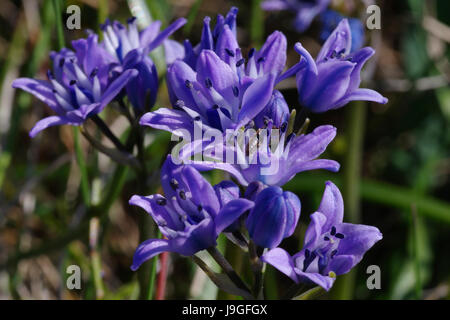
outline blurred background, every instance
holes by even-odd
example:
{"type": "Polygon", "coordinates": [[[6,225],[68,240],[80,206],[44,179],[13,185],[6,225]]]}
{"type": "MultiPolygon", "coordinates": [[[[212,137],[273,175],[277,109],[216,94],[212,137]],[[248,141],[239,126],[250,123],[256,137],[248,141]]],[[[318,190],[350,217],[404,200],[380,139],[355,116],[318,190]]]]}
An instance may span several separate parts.
{"type": "MultiPolygon", "coordinates": [[[[363,85],[377,90],[390,100],[386,105],[363,102],[353,103],[342,109],[312,116],[310,129],[323,124],[332,124],[338,128],[338,135],[323,157],[341,162],[341,172],[334,174],[316,172],[299,174],[285,188],[296,192],[302,201],[301,223],[295,236],[283,241],[282,246],[292,253],[297,252],[311,213],[318,207],[326,180],[333,180],[343,190],[347,221],[375,225],[385,237],[371,249],[355,270],[338,279],[334,288],[321,298],[341,299],[450,299],[450,49],[450,0],[401,0],[397,1],[376,1],[381,9],[381,30],[365,30],[366,45],[374,46],[378,54],[366,65],[363,85]],[[368,290],[366,283],[370,264],[379,266],[381,273],[381,289],[368,290]]],[[[11,89],[11,81],[18,77],[46,78],[46,72],[50,67],[49,52],[57,49],[55,22],[57,18],[51,0],[4,1],[0,7],[0,299],[135,299],[139,297],[138,276],[129,269],[134,251],[139,242],[139,234],[149,220],[142,211],[129,207],[128,200],[136,191],[134,174],[94,151],[84,139],[67,126],[49,128],[32,140],[27,133],[37,120],[51,113],[49,108],[29,94],[11,89]],[[67,290],[66,283],[69,265],[80,265],[82,280],[80,290],[67,290]],[[77,164],[76,148],[81,149],[83,168],[77,164]]],[[[146,5],[150,17],[166,26],[177,17],[188,17],[189,23],[171,38],[177,40],[190,39],[194,44],[200,40],[203,16],[210,15],[214,21],[217,13],[226,14],[231,6],[239,6],[238,23],[239,42],[243,48],[259,47],[273,30],[281,30],[288,38],[288,66],[294,65],[299,59],[292,46],[299,40],[314,56],[320,48],[320,24],[317,18],[305,33],[299,34],[292,27],[294,14],[290,12],[265,12],[260,9],[259,0],[234,1],[214,0],[68,1],[61,1],[62,19],[68,19],[65,7],[74,4],[81,8],[81,30],[65,30],[66,43],[84,36],[87,29],[97,30],[106,17],[124,22],[142,5],[146,5]]],[[[235,298],[217,290],[202,272],[186,258],[170,255],[167,261],[157,262],[158,281],[166,282],[166,288],[155,293],[158,298],[174,299],[195,298],[204,299],[235,298]]],[[[148,130],[146,140],[150,172],[156,172],[169,149],[170,134],[148,130]]],[[[289,279],[268,265],[265,292],[268,299],[279,299],[291,284],[289,279]]],[[[335,0],[330,6],[345,16],[360,18],[365,26],[367,1],[335,0]]],[[[164,55],[161,48],[153,55],[162,81],[156,107],[169,105],[164,79],[164,55]]],[[[221,239],[218,243],[237,270],[246,270],[247,258],[236,254],[236,248],[221,239]]],[[[103,116],[117,135],[126,131],[127,122],[114,109],[106,109],[103,116]]],[[[286,81],[281,88],[291,108],[298,107],[295,81],[286,81]]],[[[221,173],[214,172],[209,176],[213,182],[222,178],[221,173]]]]}

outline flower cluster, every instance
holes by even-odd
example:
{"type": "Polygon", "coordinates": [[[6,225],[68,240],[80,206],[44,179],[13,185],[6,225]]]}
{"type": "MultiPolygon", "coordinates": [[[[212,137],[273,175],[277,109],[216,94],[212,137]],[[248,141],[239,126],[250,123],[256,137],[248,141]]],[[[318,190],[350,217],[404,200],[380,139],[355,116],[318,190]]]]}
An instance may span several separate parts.
{"type": "MultiPolygon", "coordinates": [[[[47,81],[26,78],[14,80],[13,86],[29,92],[44,102],[57,114],[40,120],[30,132],[32,137],[47,127],[61,124],[80,125],[92,117],[109,136],[113,135],[96,115],[115,100],[125,115],[132,115],[126,110],[128,101],[134,115],[132,133],[141,132],[139,125],[167,131],[183,139],[183,145],[166,158],[160,172],[160,182],[164,193],[147,196],[135,195],[128,202],[147,211],[163,235],[163,239],[150,239],[140,244],[135,253],[131,269],[136,270],[147,260],[165,251],[191,256],[202,250],[214,250],[219,234],[224,233],[231,241],[248,248],[259,262],[271,264],[297,282],[314,283],[329,291],[337,275],[346,273],[361,260],[365,252],[383,237],[376,227],[343,223],[343,200],[337,186],[327,181],[320,208],[311,215],[311,222],[306,232],[303,249],[292,257],[280,246],[284,239],[293,235],[300,217],[301,203],[297,195],[281,188],[298,173],[309,170],[322,169],[337,172],[340,166],[335,160],[319,159],[336,135],[336,128],[330,125],[319,126],[307,133],[307,121],[294,133],[295,111],[290,111],[283,93],[274,87],[289,77],[296,77],[299,103],[306,110],[319,113],[342,107],[352,100],[364,100],[386,103],[387,99],[375,91],[359,88],[362,65],[375,53],[369,46],[352,52],[352,30],[346,19],[341,20],[325,42],[316,59],[298,42],[294,47],[300,55],[299,63],[286,68],[288,43],[282,32],[276,31],[269,35],[260,49],[247,50],[239,45],[237,33],[237,8],[232,8],[226,16],[218,15],[214,28],[208,16],[204,20],[200,43],[194,45],[187,39],[183,44],[166,39],[187,21],[181,18],[161,32],[158,20],[139,32],[135,18],[129,19],[126,26],[116,21],[107,21],[101,26],[103,41],[99,42],[97,34],[91,33],[86,38],[72,42],[73,51],[66,48],[51,54],[54,71],[49,71],[47,81]],[[158,74],[149,52],[163,44],[167,59],[166,82],[172,107],[163,107],[152,111],[158,93],[158,74]],[[235,181],[225,180],[213,186],[200,173],[217,168],[229,174],[235,181]],[[271,249],[262,255],[263,249],[271,249]]],[[[297,19],[297,27],[304,30],[314,17],[325,9],[329,1],[264,1],[264,7],[282,9],[295,6],[301,9],[297,19]]],[[[109,152],[111,156],[123,159],[123,155],[109,152]]],[[[245,290],[245,285],[238,281],[239,288],[245,290]]],[[[143,141],[142,137],[129,141],[143,141]]]]}

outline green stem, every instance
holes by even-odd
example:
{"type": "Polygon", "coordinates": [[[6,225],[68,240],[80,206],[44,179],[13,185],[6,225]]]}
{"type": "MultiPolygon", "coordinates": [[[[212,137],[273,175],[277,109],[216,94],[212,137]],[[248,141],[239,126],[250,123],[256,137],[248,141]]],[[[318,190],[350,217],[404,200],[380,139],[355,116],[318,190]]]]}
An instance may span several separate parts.
{"type": "Polygon", "coordinates": [[[251,239],[249,242],[249,250],[250,262],[252,270],[254,274],[253,295],[258,299],[263,299],[263,291],[264,269],[264,264],[259,258],[257,252],[257,248],[254,242],[251,239]]]}
{"type": "Polygon", "coordinates": [[[226,274],[227,274],[231,281],[233,281],[237,287],[248,292],[251,292],[249,288],[247,286],[242,280],[222,254],[220,253],[216,247],[211,247],[207,249],[207,250],[214,259],[219,265],[225,273],[226,274]]]}
{"type": "MultiPolygon", "coordinates": [[[[346,135],[348,150],[344,159],[343,184],[343,194],[345,209],[345,216],[348,222],[355,223],[360,223],[360,186],[363,150],[366,110],[367,112],[367,103],[360,101],[355,101],[346,107],[346,135]]],[[[332,294],[333,298],[345,300],[352,299],[355,285],[356,267],[351,272],[339,278],[336,282],[332,294]]]]}
{"type": "Polygon", "coordinates": [[[77,162],[80,170],[81,180],[81,189],[83,201],[87,207],[90,205],[90,187],[87,168],[80,142],[78,128],[74,127],[73,126],[74,145],[75,153],[77,162]]]}
{"type": "Polygon", "coordinates": [[[57,37],[59,50],[65,47],[64,33],[63,29],[62,20],[61,12],[62,13],[61,7],[61,3],[64,3],[64,0],[53,0],[53,3],[54,13],[56,17],[56,23],[57,37]]]}
{"type": "Polygon", "coordinates": [[[199,9],[203,1],[204,0],[196,0],[189,11],[187,18],[188,22],[187,23],[184,27],[183,29],[183,33],[186,35],[189,35],[196,19],[199,9]]]}
{"type": "MultiPolygon", "coordinates": [[[[150,270],[149,287],[148,293],[147,300],[152,300],[154,295],[156,279],[157,272],[156,274],[157,264],[157,256],[153,257],[155,258],[152,258],[150,270]]],[[[161,234],[159,230],[158,230],[157,234],[157,238],[161,238],[161,234]]]]}

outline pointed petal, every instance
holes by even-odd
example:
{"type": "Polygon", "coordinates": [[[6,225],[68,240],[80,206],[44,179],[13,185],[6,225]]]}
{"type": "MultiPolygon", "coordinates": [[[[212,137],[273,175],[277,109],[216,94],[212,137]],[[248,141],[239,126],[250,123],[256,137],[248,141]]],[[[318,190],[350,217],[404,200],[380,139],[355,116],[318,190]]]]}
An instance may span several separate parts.
{"type": "Polygon", "coordinates": [[[344,205],[342,196],[337,186],[330,181],[327,181],[323,196],[319,207],[317,211],[323,214],[326,218],[326,223],[323,227],[323,232],[328,232],[332,226],[336,226],[342,223],[343,219],[344,211],[344,205]]]}
{"type": "Polygon", "coordinates": [[[343,52],[346,56],[350,53],[351,45],[351,30],[347,19],[343,19],[332,33],[325,42],[322,47],[316,59],[318,63],[322,61],[326,58],[330,56],[333,51],[337,53],[343,52]]]}
{"type": "Polygon", "coordinates": [[[221,208],[222,207],[227,203],[232,200],[237,199],[240,197],[240,191],[238,186],[233,182],[228,180],[224,180],[218,184],[214,185],[214,189],[219,200],[220,204],[221,208]]]}
{"type": "Polygon", "coordinates": [[[329,143],[335,138],[337,129],[330,125],[324,125],[316,128],[310,133],[306,135],[302,135],[298,137],[293,141],[289,151],[289,159],[295,159],[295,162],[302,162],[312,160],[316,158],[322,154],[326,149],[329,143]]]}
{"type": "Polygon", "coordinates": [[[154,38],[148,46],[146,52],[150,52],[151,51],[157,47],[173,33],[183,26],[183,25],[187,23],[187,20],[184,18],[179,18],[160,33],[154,38]]]}
{"type": "Polygon", "coordinates": [[[232,88],[238,85],[238,79],[236,75],[232,70],[229,65],[219,58],[213,50],[203,50],[200,54],[197,63],[197,80],[199,83],[204,85],[207,79],[211,80],[213,88],[224,97],[226,101],[231,101],[234,97],[232,88]]]}
{"type": "Polygon", "coordinates": [[[344,234],[344,239],[341,240],[339,244],[338,251],[339,254],[348,255],[353,255],[355,258],[355,264],[357,264],[362,258],[366,251],[370,249],[375,243],[382,239],[382,235],[378,228],[372,226],[353,224],[347,223],[343,223],[338,228],[337,232],[344,234]]]}
{"type": "Polygon", "coordinates": [[[216,47],[215,51],[221,59],[229,64],[235,61],[235,57],[230,55],[228,52],[235,54],[237,49],[240,49],[235,36],[228,25],[225,25],[217,40],[216,47]]]}
{"type": "Polygon", "coordinates": [[[54,97],[50,83],[46,81],[28,78],[20,78],[13,81],[12,86],[14,88],[19,88],[34,95],[37,98],[45,103],[55,111],[60,109],[54,97]]]}
{"type": "Polygon", "coordinates": [[[250,85],[243,95],[242,106],[238,116],[238,120],[239,126],[244,125],[254,118],[257,114],[261,112],[271,99],[275,80],[276,76],[273,74],[268,74],[263,77],[258,79],[250,85]]]}
{"type": "Polygon", "coordinates": [[[327,223],[326,219],[327,219],[325,215],[319,212],[316,212],[310,215],[310,217],[311,221],[306,231],[304,239],[304,248],[308,248],[313,247],[315,242],[319,239],[322,234],[323,226],[327,223]]]}
{"type": "Polygon", "coordinates": [[[151,23],[151,24],[141,31],[139,36],[140,40],[140,44],[142,48],[147,48],[150,44],[155,38],[158,34],[161,26],[161,21],[158,20],[151,23]]]}
{"type": "Polygon", "coordinates": [[[214,221],[216,228],[216,234],[218,235],[235,221],[243,214],[254,207],[254,202],[246,199],[236,199],[228,202],[222,207],[214,221]]]}
{"type": "Polygon", "coordinates": [[[29,137],[33,138],[41,131],[51,126],[60,125],[68,123],[68,121],[58,116],[52,116],[41,119],[34,126],[29,133],[29,137]]]}
{"type": "Polygon", "coordinates": [[[361,70],[367,60],[374,55],[375,51],[375,50],[370,47],[365,47],[352,54],[348,56],[348,59],[357,64],[352,72],[349,87],[349,91],[347,92],[351,92],[359,88],[360,82],[361,84],[361,80],[360,76],[361,70]]]}
{"type": "Polygon", "coordinates": [[[132,270],[135,271],[139,268],[141,264],[155,256],[163,252],[167,251],[171,251],[169,240],[163,239],[149,239],[140,244],[136,250],[133,259],[133,263],[131,267],[132,270]]]}
{"type": "Polygon", "coordinates": [[[342,99],[336,102],[331,108],[332,109],[336,109],[340,107],[344,106],[351,101],[357,101],[355,100],[364,101],[371,101],[383,104],[386,104],[389,100],[374,90],[361,88],[363,89],[357,89],[349,94],[345,95],[342,99]]]}
{"type": "Polygon", "coordinates": [[[295,282],[297,283],[300,282],[294,269],[294,262],[291,256],[283,249],[279,248],[274,249],[270,250],[261,257],[261,260],[271,265],[289,277],[295,282]]]}
{"type": "Polygon", "coordinates": [[[140,125],[149,126],[158,129],[167,131],[176,134],[176,131],[181,133],[180,129],[188,130],[192,137],[193,132],[193,128],[192,121],[188,115],[183,111],[165,108],[160,108],[155,111],[144,114],[140,119],[139,123],[140,125]]]}
{"type": "Polygon", "coordinates": [[[269,36],[264,44],[261,48],[256,54],[256,59],[257,61],[262,58],[265,60],[262,62],[263,66],[264,73],[274,73],[278,75],[284,70],[286,62],[287,56],[286,50],[287,48],[287,40],[284,34],[279,31],[275,31],[269,36]]]}
{"type": "Polygon", "coordinates": [[[104,107],[116,97],[128,82],[131,78],[135,77],[138,75],[138,71],[134,69],[128,69],[130,70],[126,70],[118,77],[111,83],[102,95],[101,107],[103,108],[104,107]]]}
{"type": "Polygon", "coordinates": [[[185,56],[185,50],[183,45],[176,41],[170,39],[166,39],[163,43],[165,55],[165,60],[167,65],[170,65],[179,59],[180,60],[184,58],[185,56]]]}

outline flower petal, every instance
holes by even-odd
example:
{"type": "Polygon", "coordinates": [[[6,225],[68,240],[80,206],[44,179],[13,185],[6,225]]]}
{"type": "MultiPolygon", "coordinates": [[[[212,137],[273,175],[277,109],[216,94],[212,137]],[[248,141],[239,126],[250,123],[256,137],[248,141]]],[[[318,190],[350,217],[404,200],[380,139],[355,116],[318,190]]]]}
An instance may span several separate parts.
{"type": "Polygon", "coordinates": [[[321,62],[327,58],[331,55],[334,50],[336,54],[337,53],[342,53],[347,56],[350,52],[351,46],[351,31],[350,26],[347,19],[343,19],[332,33],[325,42],[322,47],[316,59],[317,63],[321,62]]]}
{"type": "Polygon", "coordinates": [[[33,138],[41,131],[51,126],[59,125],[68,123],[69,121],[65,119],[58,116],[51,116],[42,119],[37,122],[34,126],[29,133],[29,137],[33,138]]]}
{"type": "Polygon", "coordinates": [[[339,244],[338,251],[339,255],[353,255],[355,258],[355,264],[357,264],[362,258],[365,252],[371,248],[375,243],[382,239],[382,235],[378,228],[371,226],[354,224],[346,223],[342,223],[338,228],[338,232],[344,234],[344,239],[341,240],[339,244]]]}
{"type": "Polygon", "coordinates": [[[344,211],[344,205],[342,196],[337,186],[330,181],[327,181],[323,196],[319,207],[317,211],[323,214],[326,218],[326,223],[323,227],[323,232],[328,232],[332,226],[336,226],[342,223],[343,219],[344,211]]]}
{"type": "Polygon", "coordinates": [[[140,119],[139,124],[141,125],[153,127],[153,128],[163,130],[174,133],[181,133],[180,129],[186,130],[192,135],[193,131],[193,127],[191,119],[187,115],[184,111],[177,110],[165,108],[160,108],[152,112],[149,112],[143,115],[140,119]]]}
{"type": "Polygon", "coordinates": [[[58,104],[54,97],[50,83],[46,81],[28,78],[20,78],[13,81],[12,86],[14,88],[19,88],[33,95],[37,98],[45,103],[50,107],[56,112],[61,109],[58,104]]]}
{"type": "Polygon", "coordinates": [[[247,123],[254,118],[257,114],[261,112],[271,99],[275,81],[276,75],[272,74],[268,74],[258,79],[250,85],[243,95],[242,107],[238,115],[238,119],[239,127],[247,123]]]}
{"type": "Polygon", "coordinates": [[[259,51],[257,52],[255,57],[256,61],[260,60],[261,58],[264,59],[261,63],[262,64],[264,73],[274,73],[278,75],[282,72],[286,64],[287,55],[286,51],[287,45],[287,40],[284,34],[280,31],[276,31],[269,35],[266,41],[259,51]]]}
{"type": "Polygon", "coordinates": [[[322,234],[323,227],[326,223],[326,216],[319,212],[316,212],[310,215],[310,217],[311,221],[306,231],[304,239],[304,248],[309,248],[313,246],[315,242],[319,239],[322,234]]]}
{"type": "Polygon", "coordinates": [[[125,86],[131,78],[132,78],[137,76],[139,72],[137,70],[133,69],[128,69],[130,70],[126,70],[118,77],[111,83],[102,95],[101,106],[103,108],[116,97],[125,86]]]}
{"type": "Polygon", "coordinates": [[[235,221],[243,214],[254,207],[254,202],[246,199],[235,199],[228,202],[222,207],[214,221],[216,228],[216,234],[218,235],[235,221]]]}
{"type": "Polygon", "coordinates": [[[184,18],[179,18],[156,36],[151,42],[148,46],[146,52],[150,52],[151,51],[157,47],[173,33],[187,23],[187,20],[184,18]]]}
{"type": "Polygon", "coordinates": [[[133,263],[131,267],[132,270],[135,271],[139,268],[141,264],[155,256],[163,252],[168,251],[172,251],[170,245],[169,240],[163,239],[149,239],[140,244],[136,250],[133,259],[133,263]]]}
{"type": "Polygon", "coordinates": [[[297,283],[300,282],[294,269],[294,263],[292,258],[284,249],[278,248],[270,250],[261,257],[261,260],[271,265],[289,277],[295,282],[297,283]]]}

